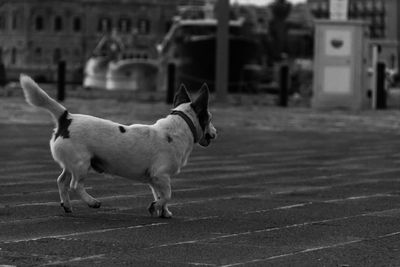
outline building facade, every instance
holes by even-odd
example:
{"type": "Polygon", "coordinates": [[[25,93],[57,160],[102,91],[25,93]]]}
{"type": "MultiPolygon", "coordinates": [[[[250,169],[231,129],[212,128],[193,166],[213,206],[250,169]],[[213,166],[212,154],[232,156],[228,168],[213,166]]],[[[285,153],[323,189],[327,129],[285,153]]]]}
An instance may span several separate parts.
{"type": "MultiPolygon", "coordinates": [[[[382,47],[381,60],[385,61],[390,68],[397,68],[399,64],[399,56],[400,50],[399,46],[400,36],[400,1],[396,0],[349,0],[349,4],[348,15],[349,19],[366,21],[368,25],[370,40],[370,44],[378,44],[382,47]]],[[[310,10],[316,19],[325,19],[329,18],[329,0],[308,0],[307,2],[310,10]]]]}
{"type": "Polygon", "coordinates": [[[12,79],[16,77],[19,72],[26,72],[38,76],[46,80],[55,80],[57,62],[61,60],[65,61],[67,65],[68,75],[79,75],[86,61],[101,38],[115,30],[124,38],[130,38],[134,46],[130,50],[130,57],[155,58],[156,54],[155,46],[163,37],[171,24],[172,18],[176,15],[178,0],[115,0],[111,1],[105,0],[0,0],[0,58],[6,66],[8,76],[12,79]]]}

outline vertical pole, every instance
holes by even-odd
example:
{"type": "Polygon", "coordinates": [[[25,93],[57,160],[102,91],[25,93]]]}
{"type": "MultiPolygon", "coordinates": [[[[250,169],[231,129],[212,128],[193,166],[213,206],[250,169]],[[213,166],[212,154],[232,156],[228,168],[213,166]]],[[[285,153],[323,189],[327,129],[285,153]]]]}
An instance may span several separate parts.
{"type": "Polygon", "coordinates": [[[215,86],[217,101],[222,102],[226,102],[227,98],[229,74],[228,75],[229,57],[229,0],[218,0],[217,7],[217,17],[218,21],[217,32],[216,58],[216,81],[215,86]]]}
{"type": "Polygon", "coordinates": [[[283,107],[287,107],[288,105],[288,96],[289,76],[289,66],[286,64],[282,64],[280,68],[279,79],[280,90],[279,93],[279,106],[283,107]]]}
{"type": "Polygon", "coordinates": [[[371,85],[372,93],[371,97],[372,109],[376,109],[376,97],[377,73],[376,73],[378,61],[379,51],[379,47],[376,45],[374,45],[372,49],[372,68],[371,85]]]}
{"type": "Polygon", "coordinates": [[[66,67],[66,62],[64,61],[59,61],[58,64],[58,70],[57,89],[57,100],[62,102],[65,98],[65,85],[66,67]]]}
{"type": "MultiPolygon", "coordinates": [[[[396,12],[397,16],[396,17],[397,23],[396,27],[397,26],[397,41],[399,44],[400,38],[400,30],[399,32],[400,26],[400,15],[399,17],[400,11],[400,2],[398,1],[392,1],[396,6],[396,12]]],[[[398,44],[397,46],[397,65],[394,67],[397,68],[399,71],[400,67],[400,47],[398,44]]],[[[383,1],[384,6],[387,6],[391,4],[386,2],[388,2],[389,1],[383,1]]]]}
{"type": "Polygon", "coordinates": [[[173,63],[169,63],[167,69],[167,80],[168,78],[167,85],[167,91],[166,102],[167,104],[171,104],[173,103],[175,88],[175,77],[176,79],[175,72],[175,64],[173,63]]]}
{"type": "Polygon", "coordinates": [[[379,62],[376,66],[376,93],[376,109],[385,109],[386,107],[386,99],[385,76],[386,68],[385,63],[379,62]]]}
{"type": "Polygon", "coordinates": [[[0,56],[0,89],[7,84],[7,82],[6,69],[4,64],[1,58],[1,54],[0,56]]]}

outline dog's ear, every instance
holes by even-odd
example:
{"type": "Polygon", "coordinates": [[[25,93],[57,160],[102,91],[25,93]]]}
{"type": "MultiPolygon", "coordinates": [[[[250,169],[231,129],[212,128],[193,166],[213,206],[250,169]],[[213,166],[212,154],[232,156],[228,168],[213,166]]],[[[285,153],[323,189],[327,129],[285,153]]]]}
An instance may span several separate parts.
{"type": "Polygon", "coordinates": [[[176,94],[175,95],[173,103],[174,108],[180,105],[181,104],[191,102],[191,100],[188,92],[184,84],[181,84],[176,94]]]}
{"type": "Polygon", "coordinates": [[[198,115],[199,115],[205,112],[207,113],[208,108],[209,96],[209,89],[206,83],[204,83],[201,88],[199,94],[199,95],[196,100],[192,103],[192,107],[198,115]]]}

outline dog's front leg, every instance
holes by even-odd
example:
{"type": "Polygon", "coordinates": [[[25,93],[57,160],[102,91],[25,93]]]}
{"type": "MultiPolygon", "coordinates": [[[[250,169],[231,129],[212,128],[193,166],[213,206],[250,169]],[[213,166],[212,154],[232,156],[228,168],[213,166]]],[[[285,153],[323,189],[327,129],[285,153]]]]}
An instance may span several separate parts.
{"type": "Polygon", "coordinates": [[[161,174],[151,177],[150,186],[153,192],[154,197],[155,201],[150,204],[149,211],[152,216],[157,215],[162,218],[172,218],[172,213],[168,209],[168,202],[171,198],[171,192],[170,179],[169,175],[165,174],[161,174]]]}

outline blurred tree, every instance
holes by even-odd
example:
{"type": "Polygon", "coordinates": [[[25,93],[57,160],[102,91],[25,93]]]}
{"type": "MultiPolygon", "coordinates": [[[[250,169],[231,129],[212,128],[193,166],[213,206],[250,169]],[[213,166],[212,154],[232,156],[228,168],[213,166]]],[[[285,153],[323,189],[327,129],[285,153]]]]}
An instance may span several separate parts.
{"type": "Polygon", "coordinates": [[[269,24],[270,36],[273,43],[272,47],[274,48],[273,55],[276,60],[281,60],[283,56],[287,51],[288,29],[286,21],[290,13],[293,5],[285,0],[275,0],[270,6],[272,13],[273,17],[269,24]]]}

